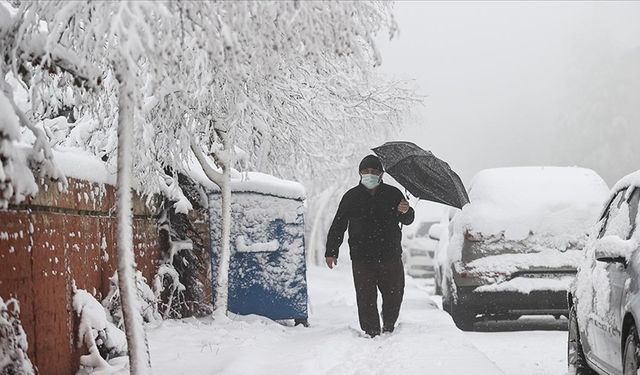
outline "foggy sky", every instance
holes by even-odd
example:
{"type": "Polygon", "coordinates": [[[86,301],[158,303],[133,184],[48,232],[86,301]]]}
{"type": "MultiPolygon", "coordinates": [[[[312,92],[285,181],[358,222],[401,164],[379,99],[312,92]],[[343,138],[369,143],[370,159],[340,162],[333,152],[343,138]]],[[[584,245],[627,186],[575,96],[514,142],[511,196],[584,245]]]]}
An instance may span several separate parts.
{"type": "Polygon", "coordinates": [[[415,79],[418,93],[425,96],[424,103],[400,138],[413,141],[449,162],[468,185],[475,173],[483,168],[522,165],[575,165],[593,168],[611,185],[620,177],[640,168],[640,158],[635,146],[640,143],[640,2],[597,2],[581,3],[572,1],[564,3],[540,2],[517,3],[513,2],[480,3],[476,2],[397,2],[393,10],[401,33],[390,42],[380,35],[378,44],[383,60],[381,71],[394,78],[415,79]]]}

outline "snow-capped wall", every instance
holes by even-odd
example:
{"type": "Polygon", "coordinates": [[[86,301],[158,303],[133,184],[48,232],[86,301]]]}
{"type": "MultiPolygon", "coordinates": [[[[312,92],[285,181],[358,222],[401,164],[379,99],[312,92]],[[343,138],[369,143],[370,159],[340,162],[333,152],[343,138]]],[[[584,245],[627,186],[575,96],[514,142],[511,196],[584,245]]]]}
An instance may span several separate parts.
{"type": "MultiPolygon", "coordinates": [[[[20,296],[23,326],[31,344],[29,354],[42,375],[53,374],[71,374],[77,372],[81,349],[76,346],[77,331],[74,327],[74,315],[70,310],[72,285],[85,290],[98,299],[102,299],[109,291],[109,279],[116,268],[116,222],[111,213],[115,200],[114,186],[69,178],[69,187],[66,193],[60,192],[53,183],[43,185],[38,195],[25,203],[0,212],[0,295],[4,298],[20,296]]],[[[138,197],[134,206],[134,244],[137,266],[149,280],[153,279],[156,267],[155,262],[159,257],[156,220],[150,211],[138,197]]]]}

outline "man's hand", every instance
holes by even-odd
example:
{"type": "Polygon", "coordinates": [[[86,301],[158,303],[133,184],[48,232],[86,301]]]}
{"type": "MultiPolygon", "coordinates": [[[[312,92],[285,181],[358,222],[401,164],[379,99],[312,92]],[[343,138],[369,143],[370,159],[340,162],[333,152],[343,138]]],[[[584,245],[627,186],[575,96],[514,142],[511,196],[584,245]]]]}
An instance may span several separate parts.
{"type": "Polygon", "coordinates": [[[399,204],[397,208],[398,212],[399,212],[402,214],[404,214],[408,212],[410,207],[409,202],[405,200],[402,200],[399,204]]]}
{"type": "Polygon", "coordinates": [[[325,258],[327,266],[331,269],[333,269],[334,265],[337,265],[337,258],[335,257],[327,257],[325,258]]]}

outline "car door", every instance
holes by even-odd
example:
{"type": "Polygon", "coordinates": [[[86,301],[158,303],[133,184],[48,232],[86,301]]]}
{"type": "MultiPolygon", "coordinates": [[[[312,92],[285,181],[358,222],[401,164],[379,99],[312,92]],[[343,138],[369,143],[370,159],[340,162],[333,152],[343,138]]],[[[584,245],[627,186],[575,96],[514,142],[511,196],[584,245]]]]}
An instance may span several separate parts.
{"type": "MultiPolygon", "coordinates": [[[[596,260],[596,271],[593,276],[600,282],[593,283],[594,291],[594,316],[596,331],[596,336],[599,342],[595,353],[609,368],[618,371],[622,371],[621,354],[621,338],[625,282],[628,278],[626,263],[612,259],[608,261],[596,260]]],[[[615,236],[624,241],[628,241],[631,237],[635,228],[635,220],[638,209],[638,201],[640,197],[640,190],[636,188],[632,191],[622,190],[620,196],[610,210],[608,218],[604,229],[598,237],[615,236]]]]}
{"type": "MultiPolygon", "coordinates": [[[[604,363],[605,354],[606,348],[602,340],[601,320],[596,311],[601,305],[600,302],[603,298],[598,298],[597,293],[598,289],[603,288],[601,284],[601,280],[609,280],[601,276],[605,274],[607,264],[596,261],[594,252],[595,244],[590,244],[587,249],[587,255],[591,260],[588,264],[590,265],[589,276],[584,278],[584,282],[589,284],[586,288],[590,289],[589,297],[580,301],[588,306],[586,320],[585,334],[583,338],[586,353],[592,360],[596,361],[600,364],[604,363]]],[[[601,226],[594,242],[599,240],[604,236],[607,229],[607,225],[621,199],[623,192],[620,190],[608,204],[599,222],[601,226]]],[[[607,284],[606,288],[609,288],[607,284]]]]}

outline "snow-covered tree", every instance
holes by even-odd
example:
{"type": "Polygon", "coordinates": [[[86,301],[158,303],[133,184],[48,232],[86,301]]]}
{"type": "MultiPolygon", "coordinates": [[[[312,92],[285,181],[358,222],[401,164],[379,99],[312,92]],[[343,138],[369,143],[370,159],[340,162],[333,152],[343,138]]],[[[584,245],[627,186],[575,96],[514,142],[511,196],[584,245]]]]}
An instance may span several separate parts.
{"type": "MultiPolygon", "coordinates": [[[[14,17],[15,21],[2,39],[12,41],[13,47],[10,58],[16,74],[16,66],[24,56],[43,67],[54,66],[71,66],[74,73],[90,73],[77,75],[90,77],[85,82],[98,84],[104,75],[115,78],[117,85],[117,113],[118,135],[117,161],[118,167],[117,181],[118,233],[118,262],[119,286],[128,345],[131,372],[135,374],[150,373],[150,363],[141,317],[138,312],[134,279],[135,269],[133,250],[131,199],[131,177],[134,113],[140,104],[136,90],[140,64],[144,59],[153,57],[154,43],[158,34],[152,34],[150,26],[161,23],[164,7],[155,3],[139,2],[88,2],[45,1],[23,3],[18,13],[14,17]]],[[[44,136],[40,136],[45,160],[51,160],[48,142],[44,136]]],[[[109,99],[100,104],[106,106],[115,104],[109,99]]],[[[20,112],[15,111],[22,120],[20,112]]]]}
{"type": "Polygon", "coordinates": [[[383,82],[372,74],[373,67],[381,63],[372,35],[386,28],[393,34],[395,27],[387,2],[153,2],[85,2],[41,1],[22,5],[23,35],[41,34],[42,20],[47,26],[44,50],[48,52],[63,48],[79,56],[80,66],[97,66],[103,73],[100,92],[79,95],[80,102],[100,119],[100,126],[86,133],[86,146],[97,155],[112,159],[117,149],[121,237],[118,242],[123,248],[122,265],[131,264],[127,258],[130,234],[126,229],[128,221],[128,164],[134,162],[134,174],[142,189],[167,188],[165,170],[188,173],[192,164],[197,162],[222,192],[223,224],[216,309],[226,313],[230,228],[230,184],[237,148],[246,150],[250,166],[281,176],[309,181],[333,168],[355,151],[348,144],[370,139],[365,135],[390,126],[411,100],[410,91],[400,85],[383,82]],[[120,145],[116,147],[105,139],[112,139],[117,124],[120,145]],[[137,146],[132,153],[126,151],[134,139],[137,146]]]}
{"type": "MultiPolygon", "coordinates": [[[[94,87],[100,82],[100,72],[85,65],[80,57],[71,51],[61,46],[46,48],[46,33],[35,26],[30,33],[27,29],[36,19],[33,13],[19,12],[3,0],[0,4],[0,158],[0,208],[7,207],[9,202],[21,203],[27,196],[36,194],[39,188],[35,182],[36,178],[49,178],[60,181],[66,189],[66,180],[54,164],[51,148],[44,130],[36,126],[33,118],[20,107],[16,99],[14,86],[20,82],[25,86],[35,80],[52,82],[53,77],[68,79],[71,86],[80,87],[94,87]],[[26,129],[35,137],[31,150],[23,150],[16,148],[16,142],[20,140],[21,129],[26,129]],[[39,71],[47,74],[37,75],[39,71]]],[[[41,105],[39,109],[49,114],[56,98],[45,95],[35,95],[41,105]]]]}
{"type": "Polygon", "coordinates": [[[393,23],[387,4],[371,2],[335,2],[315,3],[293,2],[224,2],[220,3],[175,3],[173,12],[180,15],[181,48],[177,48],[168,64],[171,78],[159,83],[148,116],[155,126],[153,145],[163,151],[159,155],[162,164],[181,171],[189,154],[185,149],[188,145],[209,178],[221,188],[223,219],[215,309],[226,312],[227,302],[230,225],[230,190],[231,172],[237,147],[247,151],[252,166],[285,177],[310,179],[318,174],[316,169],[329,169],[344,157],[344,146],[366,131],[370,132],[387,119],[389,126],[411,100],[410,91],[402,86],[377,82],[370,72],[380,60],[371,36],[387,25],[393,31],[393,23]]]}

